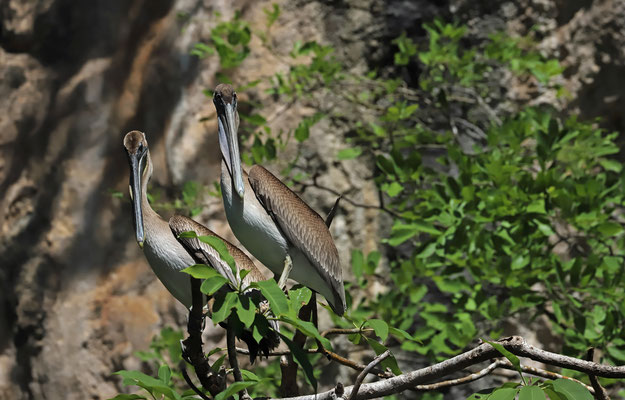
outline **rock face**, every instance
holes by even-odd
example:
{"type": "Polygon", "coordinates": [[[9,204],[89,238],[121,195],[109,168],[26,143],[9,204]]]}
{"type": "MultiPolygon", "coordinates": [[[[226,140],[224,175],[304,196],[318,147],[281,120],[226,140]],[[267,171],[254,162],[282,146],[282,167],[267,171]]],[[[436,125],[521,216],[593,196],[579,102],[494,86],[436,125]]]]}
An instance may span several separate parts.
{"type": "MultiPolygon", "coordinates": [[[[191,178],[207,184],[218,177],[219,161],[214,110],[201,90],[216,86],[217,57],[200,60],[188,54],[194,42],[206,40],[219,12],[227,20],[239,9],[254,28],[264,29],[264,11],[271,2],[178,0],[96,0],[85,2],[66,0],[3,1],[0,8],[0,125],[0,399],[63,399],[108,398],[120,390],[119,380],[110,376],[114,370],[140,367],[132,352],[146,348],[152,336],[164,325],[184,325],[185,312],[154,277],[133,238],[129,202],[110,196],[109,189],[127,192],[128,169],[122,147],[123,133],[135,128],[147,133],[155,166],[153,181],[160,187],[178,187],[191,178]]],[[[339,56],[355,69],[391,62],[393,49],[389,40],[405,30],[415,37],[424,35],[419,25],[438,15],[454,15],[469,23],[487,20],[521,34],[534,23],[540,22],[544,50],[559,57],[567,68],[564,84],[577,100],[561,107],[571,107],[587,118],[606,114],[606,127],[623,130],[622,112],[625,99],[620,78],[625,70],[625,6],[621,0],[563,1],[490,2],[490,7],[470,7],[463,2],[355,1],[282,3],[282,16],[272,30],[272,45],[286,56],[295,40],[331,42],[339,49],[339,56]]],[[[323,122],[314,128],[305,151],[310,165],[321,170],[320,182],[338,191],[356,188],[352,197],[359,202],[376,204],[376,189],[364,180],[368,167],[338,168],[331,161],[344,142],[323,122]]],[[[374,211],[346,206],[332,226],[346,271],[351,248],[375,249],[380,227],[379,215],[374,211]]],[[[251,44],[253,55],[232,75],[245,83],[289,67],[282,61],[276,61],[256,38],[251,44]]],[[[259,88],[243,94],[263,103],[273,129],[293,129],[297,119],[312,112],[297,105],[285,110],[259,88]]],[[[200,220],[232,239],[222,218],[219,200],[210,200],[200,220]]],[[[322,215],[333,204],[334,196],[324,191],[308,190],[303,195],[322,215]]]]}

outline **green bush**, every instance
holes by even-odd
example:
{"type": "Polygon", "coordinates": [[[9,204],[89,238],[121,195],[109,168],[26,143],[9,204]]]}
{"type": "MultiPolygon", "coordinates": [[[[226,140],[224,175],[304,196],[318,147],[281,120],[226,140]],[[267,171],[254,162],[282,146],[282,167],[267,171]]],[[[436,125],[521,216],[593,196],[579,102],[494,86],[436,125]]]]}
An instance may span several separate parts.
{"type": "MultiPolygon", "coordinates": [[[[508,100],[509,82],[502,82],[502,75],[525,83],[536,97],[546,91],[563,92],[551,79],[563,71],[557,61],[540,56],[529,38],[512,38],[499,32],[480,42],[469,37],[465,26],[435,21],[425,26],[430,41],[419,45],[404,34],[394,40],[396,65],[356,76],[334,57],[332,46],[296,42],[290,56],[296,62],[288,72],[266,77],[271,86],[270,93],[290,103],[305,99],[310,102],[330,92],[340,97],[348,107],[359,107],[360,113],[346,113],[319,105],[318,112],[288,132],[272,132],[259,104],[251,115],[242,115],[243,130],[254,136],[253,146],[242,157],[248,163],[272,162],[293,137],[299,143],[306,141],[314,125],[324,117],[347,126],[349,147],[337,153],[337,162],[358,158],[372,166],[374,179],[384,201],[378,207],[393,220],[377,251],[365,255],[358,248],[352,251],[351,265],[355,281],[346,283],[349,298],[358,298],[345,319],[333,319],[338,326],[358,328],[360,332],[349,337],[355,345],[365,344],[379,354],[392,345],[419,354],[434,363],[460,353],[480,337],[499,338],[505,323],[513,320],[538,326],[544,323],[561,344],[560,352],[580,358],[589,346],[603,350],[603,363],[625,363],[625,305],[622,165],[610,157],[618,152],[616,133],[608,134],[590,123],[564,116],[549,106],[526,107],[508,100]],[[356,294],[377,279],[387,288],[375,298],[360,299],[356,294]],[[420,68],[419,82],[407,82],[399,78],[401,69],[416,65],[420,68]],[[372,328],[377,339],[363,333],[372,328]]],[[[269,29],[280,14],[276,6],[267,12],[267,32],[254,33],[240,17],[216,25],[209,43],[195,45],[192,53],[202,57],[218,54],[225,74],[248,56],[250,35],[258,34],[267,47],[269,29]]],[[[572,400],[566,390],[587,394],[581,385],[557,380],[530,384],[508,384],[496,391],[498,398],[532,398],[535,391],[572,400]]],[[[269,283],[261,287],[278,319],[319,340],[317,329],[296,318],[296,308],[269,283]]],[[[277,373],[276,363],[257,369],[254,380],[264,395],[277,393],[270,379],[277,373]]],[[[295,159],[284,169],[285,179],[292,183],[306,180],[308,171],[297,171],[295,159]]],[[[309,382],[315,387],[314,356],[310,360],[298,359],[309,382]]],[[[383,365],[400,374],[398,363],[391,357],[383,365]]],[[[183,203],[195,211],[194,195],[184,195],[183,203]]],[[[167,385],[170,374],[164,374],[158,385],[167,385]]],[[[125,383],[138,383],[125,373],[125,383]]],[[[249,89],[259,82],[240,84],[249,89]]],[[[164,388],[159,394],[172,398],[164,388]]],[[[477,393],[472,398],[487,398],[477,393]]]]}

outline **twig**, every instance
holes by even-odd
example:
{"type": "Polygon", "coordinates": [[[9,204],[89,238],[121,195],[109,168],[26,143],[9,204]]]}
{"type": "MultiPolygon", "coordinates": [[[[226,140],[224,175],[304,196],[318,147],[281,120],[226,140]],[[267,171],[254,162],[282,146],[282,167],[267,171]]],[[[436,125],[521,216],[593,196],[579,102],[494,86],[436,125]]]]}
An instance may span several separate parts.
{"type": "MultiPolygon", "coordinates": [[[[381,397],[408,390],[426,382],[432,381],[468,367],[491,359],[500,358],[501,354],[488,344],[484,343],[471,350],[434,365],[381,381],[363,384],[359,390],[356,399],[368,399],[381,397]]],[[[523,338],[516,336],[502,339],[497,342],[503,346],[509,351],[518,356],[527,357],[533,360],[556,366],[562,367],[609,378],[625,378],[625,366],[620,367],[605,365],[561,355],[538,349],[526,343],[523,338]]],[[[313,395],[296,397],[291,399],[306,400],[330,400],[334,394],[334,390],[313,395]]],[[[354,387],[345,387],[345,393],[349,395],[354,387]]]]}
{"type": "MultiPolygon", "coordinates": [[[[588,374],[592,387],[594,390],[594,398],[597,400],[611,400],[605,389],[601,385],[597,378],[594,374],[588,374]]],[[[592,362],[594,358],[594,348],[589,348],[587,352],[586,359],[592,362]]]]}
{"type": "MultiPolygon", "coordinates": [[[[530,366],[525,365],[521,365],[522,372],[548,379],[566,379],[574,381],[578,383],[583,386],[592,393],[594,393],[594,389],[591,387],[576,379],[569,377],[550,371],[530,366]]],[[[506,360],[502,360],[501,368],[513,371],[516,371],[516,369],[511,363],[506,360]]]]}
{"type": "Polygon", "coordinates": [[[188,374],[185,366],[185,362],[181,360],[179,364],[179,367],[182,373],[183,377],[185,381],[194,392],[199,395],[202,400],[210,400],[210,398],[206,396],[203,392],[201,392],[199,388],[197,388],[190,378],[188,374]]]}
{"type": "MultiPolygon", "coordinates": [[[[357,363],[328,350],[324,349],[321,351],[317,350],[318,353],[321,353],[327,357],[343,365],[351,368],[355,370],[363,371],[366,367],[365,365],[357,363]]],[[[389,378],[395,376],[391,373],[374,368],[368,372],[374,374],[381,378],[389,378]]]]}
{"type": "Polygon", "coordinates": [[[304,189],[308,187],[312,187],[329,192],[330,193],[337,196],[341,196],[341,200],[343,200],[347,202],[353,206],[358,208],[373,209],[380,210],[385,212],[394,217],[399,218],[399,214],[383,206],[382,204],[377,206],[368,204],[359,203],[345,196],[341,193],[331,188],[318,184],[315,179],[312,184],[299,183],[304,189]]]}
{"type": "Polygon", "coordinates": [[[356,328],[350,329],[335,328],[331,328],[322,332],[320,336],[325,337],[329,335],[345,335],[361,333],[365,333],[374,332],[374,330],[372,329],[360,329],[356,328]]]}
{"type": "MultiPolygon", "coordinates": [[[[229,321],[227,329],[227,348],[228,358],[230,365],[232,369],[235,382],[239,382],[243,381],[242,375],[239,367],[238,362],[236,348],[236,341],[234,325],[229,321]]],[[[243,389],[241,399],[251,399],[246,389],[243,389]]]]}
{"type": "Polygon", "coordinates": [[[506,362],[502,360],[497,360],[485,368],[477,372],[460,378],[449,380],[444,381],[431,384],[421,385],[414,386],[414,390],[419,391],[426,391],[439,390],[446,387],[455,386],[466,383],[474,381],[483,377],[489,374],[498,368],[503,366],[506,362]]]}
{"type": "MultiPolygon", "coordinates": [[[[309,354],[321,354],[333,361],[335,361],[342,365],[346,366],[358,371],[364,370],[367,366],[352,361],[326,349],[321,349],[304,349],[305,352],[309,354]]],[[[395,376],[394,374],[374,368],[370,373],[374,374],[381,378],[389,378],[395,376]]],[[[269,357],[292,355],[288,349],[284,351],[273,351],[266,355],[269,357]]],[[[249,355],[249,350],[241,348],[236,348],[236,351],[240,354],[249,355]]]]}
{"type": "Polygon", "coordinates": [[[353,400],[356,398],[359,389],[362,383],[369,372],[372,369],[390,355],[390,350],[386,350],[386,351],[374,358],[361,372],[357,377],[356,381],[349,397],[349,400],[353,400]]]}

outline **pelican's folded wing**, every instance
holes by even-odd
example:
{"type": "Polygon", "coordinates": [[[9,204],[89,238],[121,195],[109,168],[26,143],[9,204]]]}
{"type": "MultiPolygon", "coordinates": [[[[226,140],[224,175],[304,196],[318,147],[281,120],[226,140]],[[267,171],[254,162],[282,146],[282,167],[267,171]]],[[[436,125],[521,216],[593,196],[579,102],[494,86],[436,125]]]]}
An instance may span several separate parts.
{"type": "Polygon", "coordinates": [[[298,196],[266,169],[258,164],[249,169],[249,182],[257,198],[291,243],[303,253],[317,270],[321,278],[327,282],[333,289],[334,299],[327,299],[336,313],[342,315],[346,308],[341,266],[339,260],[338,252],[328,228],[323,219],[298,196]]]}

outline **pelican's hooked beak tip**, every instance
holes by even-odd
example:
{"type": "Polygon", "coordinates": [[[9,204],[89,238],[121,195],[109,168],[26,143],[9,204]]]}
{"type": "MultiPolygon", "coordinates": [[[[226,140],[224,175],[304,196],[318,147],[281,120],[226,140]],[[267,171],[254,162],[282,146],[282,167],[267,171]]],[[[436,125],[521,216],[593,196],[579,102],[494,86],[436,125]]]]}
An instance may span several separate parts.
{"type": "Polygon", "coordinates": [[[244,198],[244,187],[238,187],[236,190],[240,198],[244,198]]]}
{"type": "Polygon", "coordinates": [[[144,245],[144,241],[142,240],[137,242],[140,248],[143,249],[144,245]]]}

